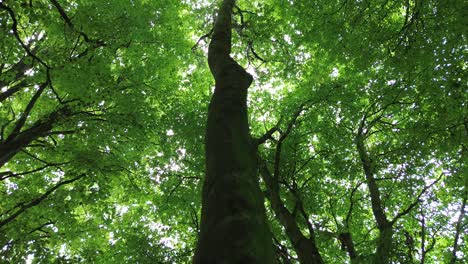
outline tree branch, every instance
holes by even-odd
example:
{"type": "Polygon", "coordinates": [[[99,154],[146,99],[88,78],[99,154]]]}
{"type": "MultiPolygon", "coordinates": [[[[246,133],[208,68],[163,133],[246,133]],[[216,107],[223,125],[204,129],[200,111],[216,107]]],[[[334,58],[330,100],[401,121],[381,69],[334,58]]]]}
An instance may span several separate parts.
{"type": "Polygon", "coordinates": [[[67,180],[60,182],[48,190],[43,194],[37,198],[27,203],[21,203],[18,210],[10,216],[0,221],[0,228],[1,228],[17,218],[20,215],[30,208],[39,204],[44,200],[52,193],[59,188],[64,185],[72,183],[80,179],[85,176],[85,174],[81,174],[81,175],[75,178],[68,180],[67,180]]]}
{"type": "MultiPolygon", "coordinates": [[[[14,173],[10,171],[4,172],[0,172],[0,181],[3,180],[8,179],[6,178],[17,177],[22,176],[40,171],[41,171],[49,167],[55,167],[68,164],[72,162],[66,162],[64,163],[46,163],[46,165],[32,170],[18,173],[14,173]]],[[[46,162],[44,161],[40,160],[43,162],[46,162]]]]}
{"type": "Polygon", "coordinates": [[[95,44],[97,47],[102,46],[106,46],[105,42],[101,40],[95,40],[88,37],[88,35],[81,31],[77,30],[71,20],[66,13],[62,6],[55,0],[50,0],[57,10],[65,22],[71,29],[75,31],[81,36],[82,36],[85,41],[85,42],[95,44]]]}
{"type": "Polygon", "coordinates": [[[9,7],[3,4],[3,2],[0,2],[0,8],[6,10],[9,14],[13,22],[12,29],[14,35],[17,40],[29,56],[35,59],[42,65],[47,69],[51,68],[43,61],[43,60],[36,56],[22,40],[19,35],[18,30],[18,23],[13,10],[9,7]]]}
{"type": "Polygon", "coordinates": [[[450,262],[450,264],[454,264],[455,263],[457,259],[457,255],[456,254],[458,250],[459,245],[458,242],[460,235],[461,232],[463,232],[462,227],[462,222],[464,221],[465,215],[465,210],[467,199],[466,190],[465,188],[465,193],[461,207],[460,212],[460,214],[457,221],[456,228],[455,236],[453,244],[452,256],[450,262]]]}
{"type": "Polygon", "coordinates": [[[364,141],[364,136],[363,128],[365,123],[365,118],[363,118],[359,127],[355,142],[365,175],[366,181],[370,193],[372,212],[373,210],[374,217],[377,223],[379,230],[384,230],[390,222],[388,220],[384,212],[383,206],[381,200],[381,196],[380,191],[375,179],[374,174],[374,165],[372,160],[369,156],[364,141]]]}
{"type": "Polygon", "coordinates": [[[358,189],[364,182],[361,182],[355,186],[352,190],[350,197],[350,206],[347,213],[345,220],[345,224],[346,228],[349,228],[349,223],[352,213],[352,212],[354,205],[354,200],[353,198],[355,193],[358,189]]]}
{"type": "Polygon", "coordinates": [[[25,123],[30,114],[30,113],[40,96],[47,86],[49,82],[45,82],[39,86],[39,88],[33,96],[26,107],[23,113],[17,122],[13,130],[7,138],[7,142],[11,140],[19,134],[25,123]]]}
{"type": "MultiPolygon", "coordinates": [[[[15,84],[9,89],[2,93],[0,93],[0,102],[2,102],[19,91],[27,86],[27,82],[24,80],[22,80],[22,81],[16,84],[15,84]]],[[[0,83],[0,87],[3,87],[4,85],[0,83]]]]}
{"type": "Polygon", "coordinates": [[[198,46],[200,42],[206,38],[210,37],[213,34],[214,28],[213,28],[209,31],[210,32],[200,37],[194,46],[192,46],[191,50],[194,51],[198,46]]]}
{"type": "Polygon", "coordinates": [[[267,140],[272,139],[272,135],[279,130],[278,126],[273,126],[275,127],[270,128],[267,132],[260,137],[261,138],[254,139],[255,145],[258,146],[264,144],[267,140]]]}
{"type": "Polygon", "coordinates": [[[443,173],[441,173],[437,179],[432,183],[424,187],[420,192],[414,202],[409,205],[406,209],[400,212],[395,216],[393,220],[390,221],[391,225],[393,225],[396,221],[410,212],[414,207],[420,203],[420,199],[423,194],[434,185],[442,179],[443,173]]]}

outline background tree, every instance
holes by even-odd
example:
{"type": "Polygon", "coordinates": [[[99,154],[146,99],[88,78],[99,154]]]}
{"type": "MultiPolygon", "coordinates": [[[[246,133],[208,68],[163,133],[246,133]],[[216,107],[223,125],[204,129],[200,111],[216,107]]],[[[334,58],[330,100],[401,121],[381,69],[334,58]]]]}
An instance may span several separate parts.
{"type": "MultiPolygon", "coordinates": [[[[0,3],[1,15],[1,112],[0,173],[2,198],[0,204],[0,240],[3,261],[19,262],[28,255],[34,255],[37,261],[50,262],[58,257],[75,261],[79,259],[99,262],[103,259],[137,259],[161,256],[163,252],[153,252],[153,246],[148,246],[139,253],[129,253],[125,246],[114,252],[108,254],[109,238],[119,239],[119,233],[133,233],[123,242],[133,249],[140,244],[151,243],[156,247],[161,244],[158,237],[148,238],[149,223],[134,221],[137,227],[129,229],[134,220],[122,218],[131,204],[139,204],[144,193],[139,186],[148,184],[151,179],[138,173],[145,158],[140,151],[156,152],[159,135],[166,135],[166,130],[157,128],[155,123],[148,121],[158,119],[166,113],[159,97],[163,94],[169,97],[178,82],[180,55],[175,48],[167,49],[163,46],[188,46],[181,30],[163,27],[163,22],[177,13],[177,2],[166,6],[162,3],[130,3],[126,1],[90,2],[51,1],[4,1],[0,3]],[[172,34],[174,39],[163,39],[164,32],[172,34]],[[138,14],[142,9],[152,10],[145,14],[138,14]],[[161,63],[167,68],[157,71],[161,63]]],[[[154,211],[154,205],[144,203],[140,205],[154,211]]]]}

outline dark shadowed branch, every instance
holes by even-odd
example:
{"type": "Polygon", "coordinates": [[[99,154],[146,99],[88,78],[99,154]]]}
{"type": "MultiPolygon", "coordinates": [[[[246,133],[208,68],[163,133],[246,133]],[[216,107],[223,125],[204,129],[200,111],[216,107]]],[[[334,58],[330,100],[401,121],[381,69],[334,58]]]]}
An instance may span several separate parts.
{"type": "Polygon", "coordinates": [[[29,56],[35,59],[42,65],[47,69],[51,68],[41,59],[34,54],[31,50],[23,41],[19,35],[18,30],[18,24],[15,13],[14,12],[11,8],[7,6],[2,2],[0,2],[0,8],[6,10],[9,14],[12,20],[12,30],[15,37],[22,47],[26,52],[29,56]]]}
{"type": "Polygon", "coordinates": [[[85,175],[86,174],[81,174],[81,175],[72,179],[68,180],[62,181],[52,187],[43,194],[35,199],[31,201],[27,202],[21,202],[21,203],[14,207],[18,209],[15,212],[8,217],[0,221],[0,228],[1,228],[17,218],[19,216],[30,208],[35,206],[39,204],[44,200],[49,197],[49,195],[62,186],[65,185],[72,183],[84,177],[85,175]]]}
{"type": "Polygon", "coordinates": [[[465,210],[467,199],[467,194],[465,190],[463,201],[460,209],[460,213],[457,221],[453,246],[452,254],[450,262],[452,264],[456,263],[457,258],[457,254],[459,246],[459,238],[463,231],[463,222],[465,218],[465,210]]]}
{"type": "Polygon", "coordinates": [[[79,34],[87,43],[91,43],[97,46],[97,47],[106,45],[104,41],[100,40],[96,40],[91,38],[86,34],[83,32],[76,29],[76,28],[67,14],[63,8],[57,1],[58,0],[50,0],[59,13],[62,18],[68,26],[79,34]]]}
{"type": "Polygon", "coordinates": [[[432,183],[426,186],[421,190],[416,198],[408,207],[397,214],[390,222],[392,225],[399,219],[407,214],[416,206],[420,203],[420,199],[423,194],[434,185],[441,180],[444,175],[442,172],[439,177],[432,183]]]}

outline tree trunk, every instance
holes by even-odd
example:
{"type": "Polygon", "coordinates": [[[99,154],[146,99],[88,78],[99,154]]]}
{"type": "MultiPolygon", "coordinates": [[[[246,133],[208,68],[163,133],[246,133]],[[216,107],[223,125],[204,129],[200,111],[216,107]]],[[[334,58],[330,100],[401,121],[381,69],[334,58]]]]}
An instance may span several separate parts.
{"type": "Polygon", "coordinates": [[[224,0],[219,11],[208,53],[208,63],[215,80],[215,91],[210,103],[208,117],[206,136],[206,174],[203,186],[202,197],[202,212],[199,239],[193,262],[202,264],[219,263],[275,263],[274,249],[266,218],[263,200],[258,181],[258,172],[256,154],[256,147],[250,136],[247,113],[247,90],[252,81],[252,76],[230,57],[231,43],[231,13],[236,0],[224,0]]]}
{"type": "Polygon", "coordinates": [[[465,188],[464,196],[460,211],[460,214],[457,221],[455,232],[455,236],[453,244],[452,256],[451,257],[450,264],[455,264],[457,261],[457,253],[459,246],[458,241],[460,237],[460,234],[463,233],[463,225],[465,214],[465,208],[467,200],[467,192],[465,188]]]}
{"type": "Polygon", "coordinates": [[[378,240],[377,251],[375,255],[373,257],[373,264],[382,264],[391,263],[390,260],[392,255],[393,247],[393,230],[392,226],[389,225],[381,229],[379,227],[379,236],[378,240]]]}
{"type": "Polygon", "coordinates": [[[322,264],[323,261],[316,245],[315,242],[314,234],[310,234],[310,238],[307,238],[301,231],[294,217],[290,211],[285,207],[280,200],[279,195],[275,194],[271,194],[272,196],[270,199],[272,209],[274,210],[277,218],[282,225],[285,229],[286,233],[294,248],[301,264],[322,264]]]}
{"type": "Polygon", "coordinates": [[[360,262],[360,260],[359,256],[356,251],[355,248],[351,233],[349,232],[343,232],[345,233],[340,233],[338,236],[338,238],[342,245],[342,249],[346,251],[347,252],[352,264],[355,264],[360,262]]]}
{"type": "Polygon", "coordinates": [[[372,263],[377,264],[385,264],[390,263],[390,259],[393,248],[393,231],[392,222],[388,220],[387,216],[385,215],[383,205],[382,206],[380,191],[376,182],[374,175],[375,174],[373,161],[368,152],[364,142],[364,138],[362,135],[363,126],[362,123],[357,136],[355,139],[356,146],[360,157],[365,175],[367,185],[369,190],[372,210],[379,230],[379,237],[377,243],[377,252],[374,254],[372,263]]]}
{"type": "Polygon", "coordinates": [[[264,164],[261,168],[261,174],[267,187],[268,195],[267,194],[271,207],[275,213],[276,217],[284,228],[286,234],[295,250],[301,264],[322,264],[323,261],[315,242],[314,234],[311,229],[309,239],[302,233],[296,221],[295,217],[284,205],[280,197],[278,181],[272,176],[264,164]]]}

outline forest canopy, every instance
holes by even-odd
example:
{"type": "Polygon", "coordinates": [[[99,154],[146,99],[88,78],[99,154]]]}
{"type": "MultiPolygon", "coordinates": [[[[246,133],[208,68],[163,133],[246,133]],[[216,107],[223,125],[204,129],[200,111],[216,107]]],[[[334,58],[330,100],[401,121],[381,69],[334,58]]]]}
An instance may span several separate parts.
{"type": "MultiPolygon", "coordinates": [[[[248,120],[258,166],[257,175],[277,263],[461,263],[468,257],[466,204],[468,193],[466,161],[468,127],[467,106],[467,48],[466,21],[468,6],[463,0],[316,0],[237,0],[232,11],[232,58],[253,77],[247,97],[248,120]]],[[[0,263],[191,263],[199,238],[202,209],[202,187],[205,176],[205,136],[210,100],[215,90],[215,81],[207,61],[209,46],[221,1],[192,0],[0,0],[0,263]]]]}

